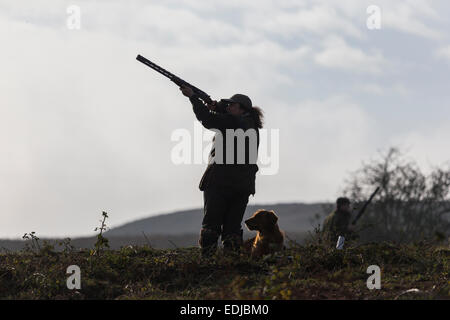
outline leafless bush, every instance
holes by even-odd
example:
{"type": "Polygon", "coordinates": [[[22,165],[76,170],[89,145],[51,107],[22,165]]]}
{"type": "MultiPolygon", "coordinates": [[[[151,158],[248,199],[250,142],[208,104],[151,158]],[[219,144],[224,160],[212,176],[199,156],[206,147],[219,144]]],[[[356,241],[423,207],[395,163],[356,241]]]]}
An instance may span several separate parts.
{"type": "Polygon", "coordinates": [[[405,155],[396,148],[391,148],[379,158],[363,164],[362,168],[353,173],[344,190],[344,194],[357,203],[362,204],[370,193],[379,185],[381,189],[359,223],[363,228],[360,234],[362,240],[390,240],[402,242],[408,242],[414,240],[436,238],[442,240],[449,236],[450,230],[450,221],[449,217],[450,209],[450,169],[434,167],[428,176],[423,173],[415,161],[407,159],[405,155]]]}

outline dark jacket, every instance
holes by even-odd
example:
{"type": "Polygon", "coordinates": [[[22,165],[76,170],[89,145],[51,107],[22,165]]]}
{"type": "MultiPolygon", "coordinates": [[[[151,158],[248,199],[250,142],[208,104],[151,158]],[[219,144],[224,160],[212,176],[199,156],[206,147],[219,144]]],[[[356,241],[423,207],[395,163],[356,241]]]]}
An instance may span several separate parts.
{"type": "Polygon", "coordinates": [[[219,113],[209,110],[205,104],[195,95],[190,98],[196,118],[200,121],[205,128],[218,130],[213,141],[213,146],[210,155],[210,161],[200,182],[199,188],[203,191],[207,188],[213,187],[221,189],[225,188],[249,194],[255,194],[255,179],[258,168],[255,157],[251,161],[250,156],[252,149],[250,145],[252,139],[245,138],[245,161],[243,164],[239,163],[237,158],[238,152],[238,140],[235,136],[233,140],[228,142],[226,129],[242,129],[244,133],[249,129],[254,129],[256,133],[256,145],[253,150],[257,152],[259,145],[259,131],[251,115],[247,113],[241,116],[236,116],[226,113],[219,113]],[[218,132],[222,134],[223,144],[222,158],[220,152],[216,152],[217,142],[219,141],[218,132]],[[234,143],[234,158],[231,162],[226,159],[227,150],[234,143]]]}
{"type": "Polygon", "coordinates": [[[350,224],[351,217],[351,213],[342,211],[335,210],[329,215],[328,215],[324,221],[323,227],[323,231],[326,237],[331,241],[336,241],[340,235],[348,239],[350,235],[348,228],[350,224]]]}

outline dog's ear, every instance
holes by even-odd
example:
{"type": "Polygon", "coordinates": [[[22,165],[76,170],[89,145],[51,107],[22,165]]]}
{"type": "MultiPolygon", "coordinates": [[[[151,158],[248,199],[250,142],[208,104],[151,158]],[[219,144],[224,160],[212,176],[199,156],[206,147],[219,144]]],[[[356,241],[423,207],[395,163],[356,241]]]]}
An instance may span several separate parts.
{"type": "Polygon", "coordinates": [[[256,216],[267,211],[268,210],[263,209],[259,209],[252,215],[255,216],[256,216]]]}
{"type": "Polygon", "coordinates": [[[268,215],[267,214],[270,223],[274,225],[277,223],[278,219],[278,218],[273,210],[269,211],[267,211],[268,215]]]}

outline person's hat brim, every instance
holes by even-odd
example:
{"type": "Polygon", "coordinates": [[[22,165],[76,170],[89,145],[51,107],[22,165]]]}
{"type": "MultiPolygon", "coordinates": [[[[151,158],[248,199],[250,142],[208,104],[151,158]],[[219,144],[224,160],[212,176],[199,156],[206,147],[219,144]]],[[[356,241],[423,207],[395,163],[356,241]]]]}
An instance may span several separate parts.
{"type": "MultiPolygon", "coordinates": [[[[247,104],[239,99],[239,96],[237,99],[233,99],[234,95],[233,97],[226,99],[222,99],[223,102],[232,103],[237,103],[243,108],[247,110],[252,110],[251,101],[249,100],[250,106],[246,105],[247,104]]],[[[249,99],[248,97],[246,98],[249,99]]]]}
{"type": "Polygon", "coordinates": [[[225,102],[226,102],[234,103],[237,102],[231,99],[220,99],[225,102]]]}

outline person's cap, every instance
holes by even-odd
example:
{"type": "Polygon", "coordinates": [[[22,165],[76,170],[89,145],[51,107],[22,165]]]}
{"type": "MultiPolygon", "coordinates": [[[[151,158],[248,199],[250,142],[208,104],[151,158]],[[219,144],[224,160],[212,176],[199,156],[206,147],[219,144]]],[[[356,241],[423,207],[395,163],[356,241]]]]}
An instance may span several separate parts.
{"type": "Polygon", "coordinates": [[[222,99],[223,101],[228,102],[232,102],[239,103],[243,108],[248,110],[252,109],[252,103],[251,99],[247,96],[242,94],[236,94],[231,97],[232,98],[226,99],[222,99]]]}
{"type": "Polygon", "coordinates": [[[337,199],[336,203],[338,207],[342,206],[343,205],[350,204],[350,200],[348,198],[344,197],[341,197],[337,199]]]}

